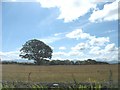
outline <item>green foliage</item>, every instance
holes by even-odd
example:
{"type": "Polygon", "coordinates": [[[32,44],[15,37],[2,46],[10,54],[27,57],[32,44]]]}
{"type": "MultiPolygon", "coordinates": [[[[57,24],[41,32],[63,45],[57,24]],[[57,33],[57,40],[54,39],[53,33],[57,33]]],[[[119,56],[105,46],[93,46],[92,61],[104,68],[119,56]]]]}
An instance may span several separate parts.
{"type": "MultiPolygon", "coordinates": [[[[91,84],[91,85],[87,83],[88,84],[81,84],[77,85],[79,84],[75,85],[74,86],[74,82],[72,86],[70,85],[72,84],[68,84],[65,86],[53,86],[49,87],[46,85],[37,84],[33,83],[35,84],[28,84],[30,83],[25,84],[29,87],[27,88],[28,87],[22,88],[17,87],[13,86],[15,87],[10,87],[9,83],[7,84],[6,82],[4,85],[3,83],[3,87],[2,90],[22,90],[20,89],[25,90],[101,90],[105,88],[101,86],[103,85],[97,83],[95,84],[91,84]]],[[[104,90],[107,90],[111,87],[108,87],[104,90]]]]}
{"type": "Polygon", "coordinates": [[[82,61],[78,61],[80,60],[73,62],[75,61],[65,60],[51,60],[51,61],[43,59],[39,60],[39,58],[37,62],[35,60],[35,63],[30,63],[22,62],[8,61],[2,61],[2,64],[18,64],[31,65],[35,65],[33,64],[38,63],[42,65],[90,65],[103,64],[109,64],[106,62],[101,62],[90,59],[82,61]]]}
{"type": "Polygon", "coordinates": [[[19,56],[22,58],[24,58],[30,60],[35,60],[36,65],[37,64],[41,64],[44,59],[47,58],[51,59],[52,55],[52,51],[53,52],[51,48],[43,42],[36,39],[32,39],[34,40],[30,40],[26,42],[23,46],[20,51],[21,52],[19,56]]]}

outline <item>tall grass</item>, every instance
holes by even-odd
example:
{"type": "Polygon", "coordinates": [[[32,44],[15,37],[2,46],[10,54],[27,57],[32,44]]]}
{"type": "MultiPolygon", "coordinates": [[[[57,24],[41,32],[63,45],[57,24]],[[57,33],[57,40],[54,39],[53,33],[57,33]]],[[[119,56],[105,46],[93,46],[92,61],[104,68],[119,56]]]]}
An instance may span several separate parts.
{"type": "Polygon", "coordinates": [[[113,87],[112,88],[108,85],[104,83],[91,83],[93,82],[89,83],[85,82],[86,83],[74,83],[76,82],[72,83],[57,83],[59,84],[51,83],[32,83],[28,82],[30,83],[26,82],[14,82],[16,83],[9,82],[5,82],[1,85],[3,85],[2,88],[2,90],[18,90],[18,88],[22,88],[24,90],[23,88],[25,88],[29,90],[54,90],[52,89],[59,90],[113,90],[115,88],[117,89],[117,87],[113,87]]]}

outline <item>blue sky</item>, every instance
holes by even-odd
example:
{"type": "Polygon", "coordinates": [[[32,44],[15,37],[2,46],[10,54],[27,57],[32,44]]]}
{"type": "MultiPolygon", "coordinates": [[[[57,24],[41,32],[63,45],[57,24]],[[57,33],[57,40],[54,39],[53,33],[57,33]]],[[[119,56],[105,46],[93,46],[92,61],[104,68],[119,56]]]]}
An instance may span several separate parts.
{"type": "Polygon", "coordinates": [[[109,2],[105,2],[93,0],[79,1],[81,0],[67,0],[65,1],[61,0],[55,1],[57,0],[37,0],[33,2],[22,2],[24,1],[19,2],[18,0],[3,0],[2,5],[2,49],[0,53],[0,56],[1,54],[3,60],[6,60],[21,59],[18,57],[20,52],[19,51],[23,44],[27,41],[35,38],[40,40],[44,42],[50,46],[53,50],[53,58],[51,59],[58,59],[65,60],[63,59],[78,60],[82,60],[90,58],[93,59],[105,61],[109,61],[118,60],[118,27],[118,9],[117,5],[119,0],[110,0],[109,2]]]}

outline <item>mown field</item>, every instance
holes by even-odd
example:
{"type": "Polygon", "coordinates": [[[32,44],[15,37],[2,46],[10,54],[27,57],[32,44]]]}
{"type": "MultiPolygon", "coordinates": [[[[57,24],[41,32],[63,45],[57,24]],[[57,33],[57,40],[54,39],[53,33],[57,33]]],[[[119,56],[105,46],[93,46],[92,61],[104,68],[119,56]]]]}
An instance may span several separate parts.
{"type": "Polygon", "coordinates": [[[17,81],[29,81],[27,80],[34,82],[68,82],[73,81],[73,78],[78,81],[84,82],[89,81],[99,82],[102,81],[108,81],[110,76],[110,69],[112,73],[111,78],[114,80],[112,81],[117,81],[118,79],[118,65],[66,65],[46,66],[42,66],[26,65],[2,65],[2,80],[17,81]]]}

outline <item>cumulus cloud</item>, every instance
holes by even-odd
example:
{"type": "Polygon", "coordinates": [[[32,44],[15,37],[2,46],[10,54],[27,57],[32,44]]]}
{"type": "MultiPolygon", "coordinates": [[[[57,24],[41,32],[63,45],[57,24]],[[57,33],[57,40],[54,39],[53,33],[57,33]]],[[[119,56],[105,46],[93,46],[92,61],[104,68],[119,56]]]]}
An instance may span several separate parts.
{"type": "Polygon", "coordinates": [[[108,61],[116,61],[117,63],[118,59],[118,48],[116,47],[114,43],[110,43],[112,44],[107,44],[104,48],[100,47],[92,47],[89,53],[90,53],[92,57],[96,57],[96,59],[108,61]]]}
{"type": "MultiPolygon", "coordinates": [[[[72,47],[71,48],[71,54],[72,52],[74,56],[79,57],[79,59],[88,58],[99,60],[105,60],[107,61],[116,60],[117,62],[118,58],[118,49],[115,44],[116,43],[111,43],[110,38],[108,37],[98,37],[91,35],[88,33],[83,32],[82,29],[75,29],[77,30],[72,30],[74,31],[70,32],[67,34],[66,35],[67,38],[75,39],[79,40],[80,39],[84,39],[84,42],[80,42],[74,46],[72,47]],[[85,34],[86,35],[84,38],[81,36],[85,34]],[[80,53],[82,52],[83,54],[80,53]]],[[[70,51],[69,54],[70,56],[70,51]]]]}
{"type": "Polygon", "coordinates": [[[91,54],[100,55],[101,53],[100,49],[102,49],[100,47],[96,46],[95,47],[91,47],[91,50],[88,52],[91,54]]]}
{"type": "Polygon", "coordinates": [[[77,19],[82,16],[89,12],[91,8],[96,8],[96,4],[93,3],[89,0],[37,0],[37,2],[40,2],[41,6],[41,7],[46,8],[51,8],[55,7],[59,8],[60,14],[58,17],[58,19],[64,19],[64,22],[70,22],[77,19]]]}
{"type": "Polygon", "coordinates": [[[89,45],[86,43],[80,43],[78,44],[74,47],[70,48],[73,50],[86,50],[84,49],[88,48],[89,45]]]}
{"type": "Polygon", "coordinates": [[[97,38],[96,37],[92,38],[89,42],[91,46],[92,45],[103,46],[105,43],[110,42],[109,37],[99,37],[97,38]]]}
{"type": "Polygon", "coordinates": [[[112,61],[113,60],[118,61],[118,50],[112,51],[106,52],[108,51],[103,50],[104,54],[103,52],[101,56],[99,56],[100,59],[105,58],[106,61],[112,61]]]}
{"type": "Polygon", "coordinates": [[[77,29],[75,30],[74,30],[71,32],[67,34],[66,33],[66,37],[70,38],[74,38],[78,40],[78,39],[82,38],[80,39],[88,39],[93,37],[89,35],[91,34],[85,33],[84,33],[82,29],[77,29]]]}
{"type": "Polygon", "coordinates": [[[66,22],[70,22],[76,20],[80,17],[85,15],[85,14],[89,13],[90,10],[94,10],[89,19],[91,22],[100,21],[106,21],[117,20],[118,18],[118,6],[117,8],[119,0],[114,1],[116,0],[29,0],[31,1],[25,0],[3,0],[3,2],[31,2],[36,1],[40,3],[41,7],[46,8],[52,8],[56,7],[58,8],[60,13],[58,17],[56,18],[59,19],[63,19],[65,23],[66,22]],[[99,10],[96,10],[96,7],[98,3],[100,3],[101,2],[113,2],[110,4],[105,4],[103,9],[101,10],[97,9],[99,10]]]}
{"type": "Polygon", "coordinates": [[[111,44],[109,44],[105,47],[105,51],[108,52],[116,51],[117,50],[117,46],[116,48],[114,43],[111,44]]]}
{"type": "Polygon", "coordinates": [[[86,14],[90,12],[90,10],[93,10],[93,12],[90,17],[89,19],[91,22],[102,21],[106,21],[117,20],[118,18],[118,6],[117,8],[119,0],[114,1],[116,0],[35,0],[40,3],[41,7],[46,8],[53,8],[55,7],[59,9],[60,13],[57,19],[63,19],[65,23],[66,22],[70,22],[76,20],[80,17],[85,15],[86,14]],[[98,3],[102,3],[100,2],[104,2],[105,4],[103,9],[101,10],[96,7],[98,3]],[[109,4],[105,2],[107,2],[112,2],[109,4]]]}
{"type": "Polygon", "coordinates": [[[105,21],[110,21],[119,19],[118,18],[118,4],[119,0],[117,0],[109,4],[105,4],[103,9],[101,10],[97,9],[99,10],[94,10],[89,19],[91,22],[105,21]]]}
{"type": "Polygon", "coordinates": [[[20,59],[19,55],[19,51],[12,51],[8,52],[0,52],[0,56],[2,60],[9,60],[20,59]]]}
{"type": "MultiPolygon", "coordinates": [[[[66,35],[67,38],[71,38],[74,39],[74,38],[78,40],[80,39],[84,39],[89,40],[89,44],[92,45],[96,45],[103,46],[105,43],[110,42],[109,37],[98,37],[91,35],[88,33],[83,32],[83,30],[81,29],[75,29],[77,30],[72,30],[74,31],[70,32],[67,34],[66,35]]],[[[87,45],[83,43],[80,44],[79,44],[75,47],[72,49],[76,48],[75,49],[83,49],[83,45],[85,49],[87,45]],[[82,48],[80,48],[80,47],[81,47],[82,48]]]]}

